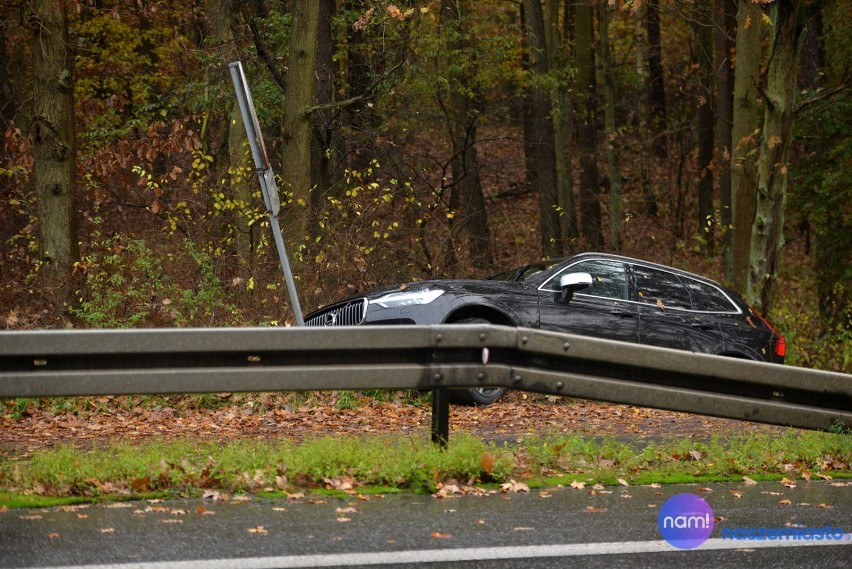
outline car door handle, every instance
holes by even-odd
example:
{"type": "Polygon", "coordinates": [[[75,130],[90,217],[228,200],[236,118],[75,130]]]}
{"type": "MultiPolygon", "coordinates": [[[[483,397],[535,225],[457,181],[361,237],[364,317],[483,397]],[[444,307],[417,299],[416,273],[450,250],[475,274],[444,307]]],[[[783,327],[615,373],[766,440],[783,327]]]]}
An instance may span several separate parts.
{"type": "Polygon", "coordinates": [[[692,327],[697,328],[703,330],[710,330],[714,328],[714,325],[700,321],[693,321],[691,324],[692,327]]]}
{"type": "Polygon", "coordinates": [[[617,309],[611,310],[611,314],[620,318],[633,318],[634,316],[633,312],[617,309]]]}

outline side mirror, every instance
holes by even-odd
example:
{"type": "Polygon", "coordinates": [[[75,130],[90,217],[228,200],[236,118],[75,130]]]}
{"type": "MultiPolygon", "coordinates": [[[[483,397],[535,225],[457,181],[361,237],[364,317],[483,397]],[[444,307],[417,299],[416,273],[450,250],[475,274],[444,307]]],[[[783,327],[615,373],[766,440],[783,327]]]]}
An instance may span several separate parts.
{"type": "Polygon", "coordinates": [[[575,291],[587,288],[593,283],[590,273],[580,272],[578,273],[569,273],[561,275],[559,279],[559,284],[561,292],[561,301],[567,303],[572,299],[575,291]]]}

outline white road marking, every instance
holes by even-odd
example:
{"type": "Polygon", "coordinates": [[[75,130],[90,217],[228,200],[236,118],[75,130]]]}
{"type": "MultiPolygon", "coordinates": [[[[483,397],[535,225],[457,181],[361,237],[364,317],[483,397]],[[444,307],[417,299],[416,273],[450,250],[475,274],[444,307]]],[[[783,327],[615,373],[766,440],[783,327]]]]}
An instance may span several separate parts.
{"type": "MultiPolygon", "coordinates": [[[[662,540],[647,541],[562,544],[530,546],[435,549],[352,553],[217,559],[61,566],[56,566],[44,569],[279,569],[420,563],[429,562],[453,562],[554,557],[568,557],[617,554],[658,553],[685,551],[674,547],[662,540]]],[[[711,538],[696,549],[687,551],[753,549],[770,548],[850,545],[850,539],[813,541],[793,540],[759,541],[711,538]]]]}

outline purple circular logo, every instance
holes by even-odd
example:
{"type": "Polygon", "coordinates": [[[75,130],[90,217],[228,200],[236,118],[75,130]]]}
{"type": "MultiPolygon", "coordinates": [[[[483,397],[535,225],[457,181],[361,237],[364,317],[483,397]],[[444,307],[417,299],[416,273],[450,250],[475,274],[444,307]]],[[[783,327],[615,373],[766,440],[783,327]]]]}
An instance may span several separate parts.
{"type": "Polygon", "coordinates": [[[673,546],[682,549],[693,549],[704,543],[712,533],[714,526],[714,515],[712,509],[703,497],[689,493],[683,493],[672,496],[665,502],[659,512],[658,519],[658,527],[664,539],[673,546]]]}

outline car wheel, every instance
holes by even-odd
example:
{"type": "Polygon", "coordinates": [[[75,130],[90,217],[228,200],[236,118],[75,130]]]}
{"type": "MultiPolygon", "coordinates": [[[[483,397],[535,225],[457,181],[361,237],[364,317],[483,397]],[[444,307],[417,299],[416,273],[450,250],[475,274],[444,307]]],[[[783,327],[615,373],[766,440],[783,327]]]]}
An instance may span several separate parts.
{"type": "MultiPolygon", "coordinates": [[[[483,406],[492,404],[504,396],[507,390],[504,388],[469,388],[465,389],[449,389],[449,398],[452,403],[473,406],[483,406]]],[[[455,324],[491,324],[491,322],[483,318],[466,318],[452,323],[455,324]]]]}

